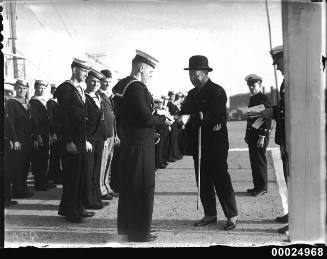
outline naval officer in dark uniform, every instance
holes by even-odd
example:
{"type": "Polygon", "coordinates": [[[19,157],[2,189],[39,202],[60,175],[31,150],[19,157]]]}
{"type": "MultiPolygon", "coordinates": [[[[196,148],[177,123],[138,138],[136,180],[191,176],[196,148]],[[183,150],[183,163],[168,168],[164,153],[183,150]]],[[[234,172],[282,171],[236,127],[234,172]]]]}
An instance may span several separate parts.
{"type": "Polygon", "coordinates": [[[153,240],[157,237],[150,233],[151,229],[154,196],[155,178],[155,145],[154,140],[155,126],[165,123],[165,116],[161,115],[153,115],[153,99],[146,85],[151,76],[157,62],[157,60],[144,52],[138,51],[132,62],[132,70],[129,76],[119,81],[114,87],[113,92],[121,97],[120,107],[118,111],[122,129],[121,144],[121,166],[120,191],[118,205],[118,233],[127,235],[129,241],[144,242],[153,240]]]}
{"type": "MultiPolygon", "coordinates": [[[[288,168],[288,156],[286,148],[286,142],[285,119],[285,106],[284,85],[284,79],[281,85],[279,93],[280,93],[280,98],[278,104],[271,108],[267,108],[261,112],[264,118],[272,118],[276,120],[275,143],[280,145],[280,151],[283,164],[283,169],[285,181],[287,185],[289,175],[288,168]]],[[[284,65],[283,50],[283,46],[281,45],[273,48],[270,52],[273,61],[273,65],[284,75],[284,65]]],[[[284,214],[286,215],[276,217],[276,221],[282,223],[288,223],[288,214],[284,214]]],[[[288,224],[278,230],[279,233],[286,234],[288,233],[288,224]]]]}
{"type": "MultiPolygon", "coordinates": [[[[257,117],[253,117],[249,116],[247,120],[246,132],[245,137],[245,141],[248,145],[249,149],[249,154],[253,180],[254,188],[246,190],[254,196],[261,196],[267,194],[267,187],[268,183],[267,168],[266,149],[269,143],[269,136],[271,124],[271,119],[263,119],[262,116],[257,117]]],[[[246,81],[249,88],[251,94],[248,107],[252,107],[262,105],[267,108],[271,107],[270,101],[266,95],[262,93],[262,78],[255,74],[250,74],[245,77],[245,81],[246,81]]]]}
{"type": "Polygon", "coordinates": [[[74,59],[71,65],[72,73],[71,79],[66,81],[59,85],[54,95],[57,98],[63,126],[63,146],[62,155],[63,177],[63,191],[58,213],[60,215],[65,216],[68,221],[75,223],[81,223],[83,217],[89,217],[95,214],[83,209],[82,202],[82,192],[84,188],[86,168],[86,129],[87,113],[85,101],[85,81],[91,66],[86,62],[78,59],[74,59]]]}
{"type": "Polygon", "coordinates": [[[196,180],[198,172],[198,135],[199,125],[202,129],[201,140],[201,148],[200,185],[200,196],[204,211],[205,216],[198,222],[194,226],[204,226],[217,221],[216,201],[215,192],[216,192],[224,213],[227,219],[224,229],[229,230],[234,229],[237,224],[237,217],[238,213],[236,205],[235,196],[228,169],[227,159],[229,146],[227,127],[226,125],[227,121],[226,107],[227,97],[224,89],[210,80],[208,73],[213,70],[208,65],[208,59],[204,56],[192,56],[189,60],[189,67],[184,69],[189,71],[190,80],[195,87],[189,91],[180,112],[182,116],[178,119],[184,124],[189,124],[192,132],[190,142],[194,143],[193,148],[193,157],[195,166],[196,180]]]}

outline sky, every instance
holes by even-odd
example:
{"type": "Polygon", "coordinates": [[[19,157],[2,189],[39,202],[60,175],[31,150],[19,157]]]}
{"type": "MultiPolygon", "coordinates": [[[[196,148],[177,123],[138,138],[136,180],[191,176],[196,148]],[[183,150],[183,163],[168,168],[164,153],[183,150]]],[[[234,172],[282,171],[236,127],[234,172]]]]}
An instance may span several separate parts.
{"type": "MultiPolygon", "coordinates": [[[[225,88],[228,97],[236,94],[249,92],[244,80],[246,74],[255,73],[263,77],[263,85],[268,89],[275,85],[274,72],[270,55],[269,37],[265,1],[136,1],[97,1],[93,0],[47,1],[38,0],[22,1],[17,0],[17,49],[26,59],[26,72],[28,80],[41,79],[58,84],[71,77],[70,65],[74,56],[92,62],[95,69],[108,68],[114,72],[114,82],[130,74],[132,60],[135,55],[135,50],[139,49],[155,57],[159,62],[148,86],[156,99],[170,90],[186,92],[193,88],[189,79],[188,72],[184,70],[188,65],[189,58],[194,55],[205,55],[209,61],[209,66],[214,69],[209,75],[211,80],[225,88]],[[100,64],[89,58],[85,53],[98,56],[100,64]]],[[[272,46],[282,45],[281,8],[280,1],[268,0],[271,24],[272,46]]],[[[9,37],[7,16],[4,16],[4,39],[9,37]]],[[[277,72],[279,83],[282,76],[277,72]]]]}

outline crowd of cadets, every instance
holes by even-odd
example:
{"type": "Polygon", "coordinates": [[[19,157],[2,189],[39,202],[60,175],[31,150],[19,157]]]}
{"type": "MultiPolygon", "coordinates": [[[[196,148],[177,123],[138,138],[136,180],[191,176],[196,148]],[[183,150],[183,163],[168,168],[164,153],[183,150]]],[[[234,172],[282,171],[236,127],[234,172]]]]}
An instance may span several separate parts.
{"type": "MultiPolygon", "coordinates": [[[[58,101],[54,94],[57,88],[55,84],[49,85],[46,81],[36,80],[34,84],[34,96],[27,98],[30,85],[26,81],[18,79],[14,85],[15,95],[5,90],[4,107],[4,163],[5,175],[4,179],[5,201],[5,208],[18,203],[11,198],[17,199],[28,198],[35,194],[26,187],[30,171],[34,176],[34,191],[45,191],[64,183],[63,170],[63,158],[64,154],[62,112],[58,107],[58,101]],[[52,98],[48,98],[47,87],[51,87],[52,98]]],[[[85,99],[87,116],[86,125],[87,140],[92,147],[83,158],[83,167],[86,171],[81,196],[83,208],[88,209],[100,209],[109,204],[105,201],[119,196],[119,153],[120,133],[115,106],[118,98],[110,92],[111,72],[107,70],[98,71],[91,69],[88,74],[86,81],[85,99]]],[[[157,138],[155,150],[155,164],[157,169],[164,169],[169,162],[174,162],[181,159],[183,151],[182,142],[182,128],[175,120],[185,96],[181,93],[169,91],[167,96],[161,96],[161,99],[154,99],[154,113],[165,115],[173,122],[170,127],[166,124],[156,127],[157,138]]],[[[64,214],[60,207],[59,214],[64,214]]],[[[71,182],[77,180],[72,177],[71,182]]]]}

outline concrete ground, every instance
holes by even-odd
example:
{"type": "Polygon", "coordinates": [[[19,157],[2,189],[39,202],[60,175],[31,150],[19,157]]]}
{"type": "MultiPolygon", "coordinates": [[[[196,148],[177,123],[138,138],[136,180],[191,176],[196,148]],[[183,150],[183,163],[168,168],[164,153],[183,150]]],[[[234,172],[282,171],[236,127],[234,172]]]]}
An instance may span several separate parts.
{"type": "MultiPolygon", "coordinates": [[[[230,173],[235,193],[239,214],[239,223],[233,231],[224,231],[223,226],[226,220],[217,198],[218,223],[196,228],[192,224],[203,216],[202,205],[197,211],[197,194],[192,157],[185,157],[179,161],[172,163],[165,169],[157,170],[155,196],[152,225],[158,236],[157,241],[146,243],[128,243],[122,237],[117,235],[116,222],[118,198],[110,201],[110,205],[96,211],[95,217],[88,218],[81,224],[68,223],[63,217],[58,216],[57,212],[62,190],[62,186],[58,184],[57,188],[44,192],[36,192],[33,197],[26,199],[17,199],[18,204],[5,209],[5,247],[20,247],[25,246],[48,247],[175,247],[223,245],[235,246],[289,245],[288,237],[277,233],[277,229],[284,225],[274,222],[275,217],[284,214],[286,199],[281,174],[278,150],[271,137],[270,149],[267,153],[268,163],[268,195],[260,197],[252,197],[245,190],[253,187],[249,158],[243,138],[244,136],[245,122],[228,122],[229,131],[230,147],[228,160],[230,173]]],[[[29,178],[29,188],[33,189],[33,177],[29,178]]]]}

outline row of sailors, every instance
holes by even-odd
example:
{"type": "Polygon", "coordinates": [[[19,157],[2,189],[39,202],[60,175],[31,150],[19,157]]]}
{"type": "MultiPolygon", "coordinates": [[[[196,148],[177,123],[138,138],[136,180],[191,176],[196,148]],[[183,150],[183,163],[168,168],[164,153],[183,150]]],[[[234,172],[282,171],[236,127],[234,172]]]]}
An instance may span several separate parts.
{"type": "MultiPolygon", "coordinates": [[[[14,86],[15,96],[4,96],[4,121],[5,127],[4,136],[5,196],[5,207],[16,204],[11,198],[28,198],[35,194],[27,189],[27,180],[30,170],[34,176],[35,191],[44,191],[64,183],[62,168],[63,160],[63,133],[65,126],[59,106],[56,98],[46,99],[46,89],[49,84],[41,80],[36,80],[34,85],[35,94],[29,101],[26,97],[30,85],[24,80],[18,79],[14,86]]],[[[90,71],[87,80],[87,89],[83,94],[88,116],[87,129],[88,141],[92,144],[92,148],[85,158],[85,183],[83,191],[83,202],[86,208],[99,209],[108,204],[101,200],[110,200],[119,194],[112,189],[118,189],[116,176],[110,174],[112,169],[116,169],[113,163],[113,155],[114,145],[119,143],[115,122],[114,109],[108,89],[111,79],[111,71],[103,70],[101,74],[96,71],[90,71]],[[97,113],[101,113],[104,121],[98,122],[97,113]],[[101,89],[98,86],[101,78],[101,89]]],[[[55,93],[56,85],[51,85],[51,94],[55,93]]]]}
{"type": "MultiPolygon", "coordinates": [[[[30,170],[34,176],[34,191],[44,191],[64,183],[62,168],[64,152],[63,132],[65,125],[56,97],[48,99],[46,95],[47,83],[41,80],[36,80],[34,85],[35,91],[34,95],[29,101],[26,97],[30,85],[24,80],[18,79],[13,87],[17,96],[5,96],[4,108],[5,120],[4,144],[5,148],[5,207],[18,203],[10,198],[27,198],[33,196],[33,192],[28,191],[27,181],[30,170]]],[[[82,200],[85,209],[100,209],[107,204],[104,200],[109,200],[118,196],[119,186],[119,152],[120,134],[117,122],[116,106],[117,98],[110,92],[111,72],[107,70],[98,71],[91,69],[87,74],[85,91],[81,88],[80,96],[86,104],[86,118],[87,141],[90,145],[83,166],[86,170],[82,200]]],[[[182,129],[175,121],[175,117],[178,113],[184,98],[183,94],[169,91],[168,95],[154,100],[154,113],[164,115],[171,120],[171,125],[164,124],[155,128],[158,136],[155,151],[155,164],[157,169],[165,168],[169,162],[174,162],[182,158],[182,129]]],[[[51,84],[51,94],[55,96],[56,85],[51,84]]]]}

